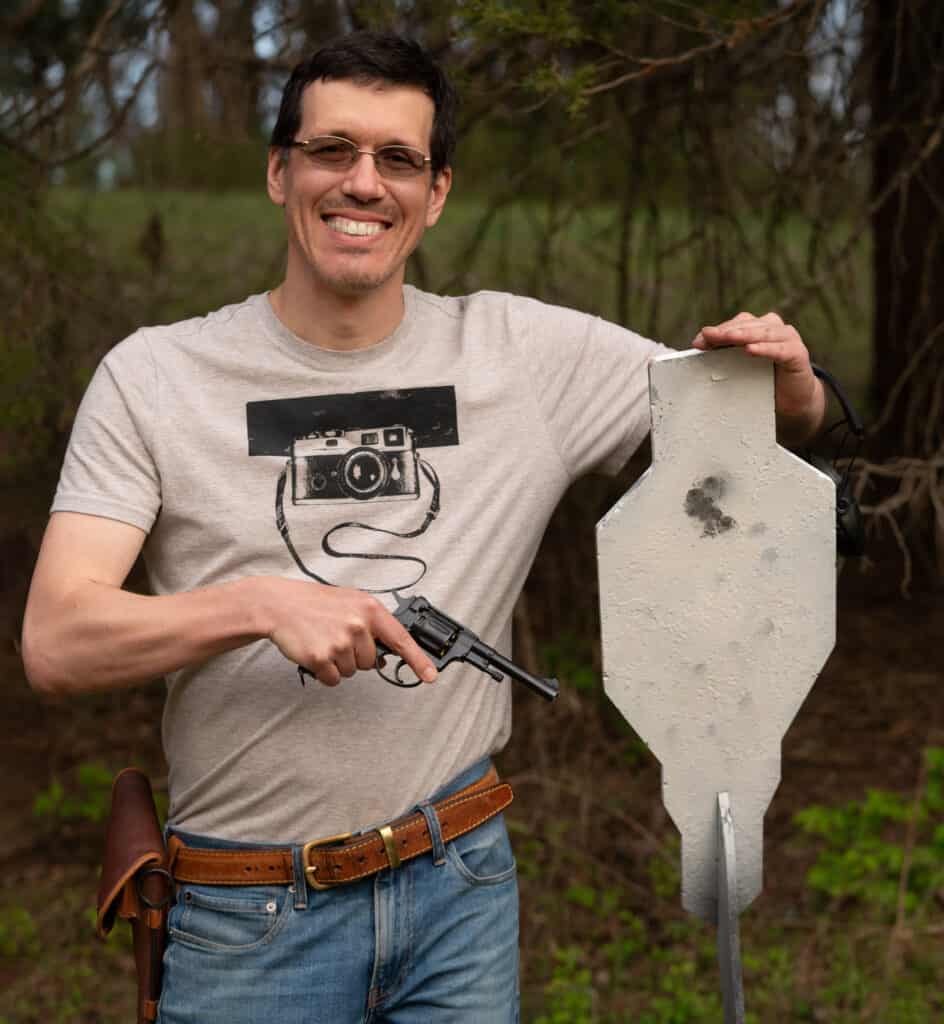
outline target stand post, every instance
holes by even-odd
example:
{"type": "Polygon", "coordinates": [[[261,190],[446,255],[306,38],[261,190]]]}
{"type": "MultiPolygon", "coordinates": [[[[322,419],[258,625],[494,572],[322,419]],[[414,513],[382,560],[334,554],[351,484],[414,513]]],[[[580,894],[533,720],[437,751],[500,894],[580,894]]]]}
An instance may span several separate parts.
{"type": "Polygon", "coordinates": [[[739,915],[737,909],[737,867],[734,820],[728,793],[718,793],[718,921],[717,930],[718,958],[725,1018],[725,1024],[744,1024],[744,1001],[739,932],[739,915]]]}

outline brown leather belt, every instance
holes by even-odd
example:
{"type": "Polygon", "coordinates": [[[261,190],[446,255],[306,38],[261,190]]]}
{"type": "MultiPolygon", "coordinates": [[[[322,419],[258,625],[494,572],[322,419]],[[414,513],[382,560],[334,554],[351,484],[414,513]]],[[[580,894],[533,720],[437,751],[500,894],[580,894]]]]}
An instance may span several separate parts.
{"type": "MultiPolygon", "coordinates": [[[[432,841],[423,812],[416,811],[369,832],[336,836],[309,842],[303,845],[302,860],[308,884],[318,890],[358,881],[388,867],[393,868],[432,849],[432,841]]],[[[295,881],[292,849],[288,847],[257,850],[211,850],[188,847],[175,835],[168,842],[169,869],[175,881],[217,885],[245,885],[288,884],[295,881]]],[[[448,842],[474,829],[500,812],[513,801],[511,786],[500,782],[493,766],[481,779],[432,805],[440,824],[443,841],[448,842]]]]}

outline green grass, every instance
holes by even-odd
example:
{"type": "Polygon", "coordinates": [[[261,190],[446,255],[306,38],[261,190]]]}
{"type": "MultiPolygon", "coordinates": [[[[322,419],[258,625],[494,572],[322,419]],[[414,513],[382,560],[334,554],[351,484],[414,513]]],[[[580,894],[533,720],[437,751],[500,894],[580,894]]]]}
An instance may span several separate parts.
{"type": "Polygon", "coordinates": [[[284,258],[284,230],[279,213],[260,188],[259,194],[233,192],[211,193],[132,189],[109,192],[87,192],[62,188],[51,193],[51,204],[57,218],[95,236],[109,261],[122,268],[134,288],[125,301],[141,305],[141,323],[165,323],[200,314],[274,285],[280,279],[284,258]],[[159,217],[164,240],[163,255],[152,263],[145,254],[148,225],[155,216],[159,217]]]}

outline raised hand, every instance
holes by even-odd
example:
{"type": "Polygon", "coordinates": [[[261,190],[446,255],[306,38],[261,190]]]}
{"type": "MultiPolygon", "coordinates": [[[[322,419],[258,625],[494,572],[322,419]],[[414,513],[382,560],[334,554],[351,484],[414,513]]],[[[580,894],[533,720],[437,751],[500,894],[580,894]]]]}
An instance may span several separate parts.
{"type": "Polygon", "coordinates": [[[715,325],[704,325],[692,342],[693,348],[705,350],[729,346],[740,346],[749,356],[770,359],[775,365],[775,406],[779,425],[795,439],[802,440],[814,433],[821,423],[825,410],[825,397],[822,386],[813,374],[808,349],[796,328],[786,323],[777,313],[769,312],[759,317],[747,312],[741,312],[731,319],[715,325]]]}

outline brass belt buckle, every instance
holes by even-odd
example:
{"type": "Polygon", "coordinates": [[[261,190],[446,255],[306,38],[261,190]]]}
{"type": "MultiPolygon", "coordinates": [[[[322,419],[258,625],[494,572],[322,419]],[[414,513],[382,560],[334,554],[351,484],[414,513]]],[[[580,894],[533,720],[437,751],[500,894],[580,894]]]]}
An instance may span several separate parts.
{"type": "Polygon", "coordinates": [[[313,888],[317,890],[326,890],[340,883],[330,881],[321,881],[316,878],[318,865],[309,865],[309,854],[312,849],[325,846],[341,843],[352,837],[350,832],[310,841],[303,846],[302,853],[302,861],[307,882],[313,888]]]}

